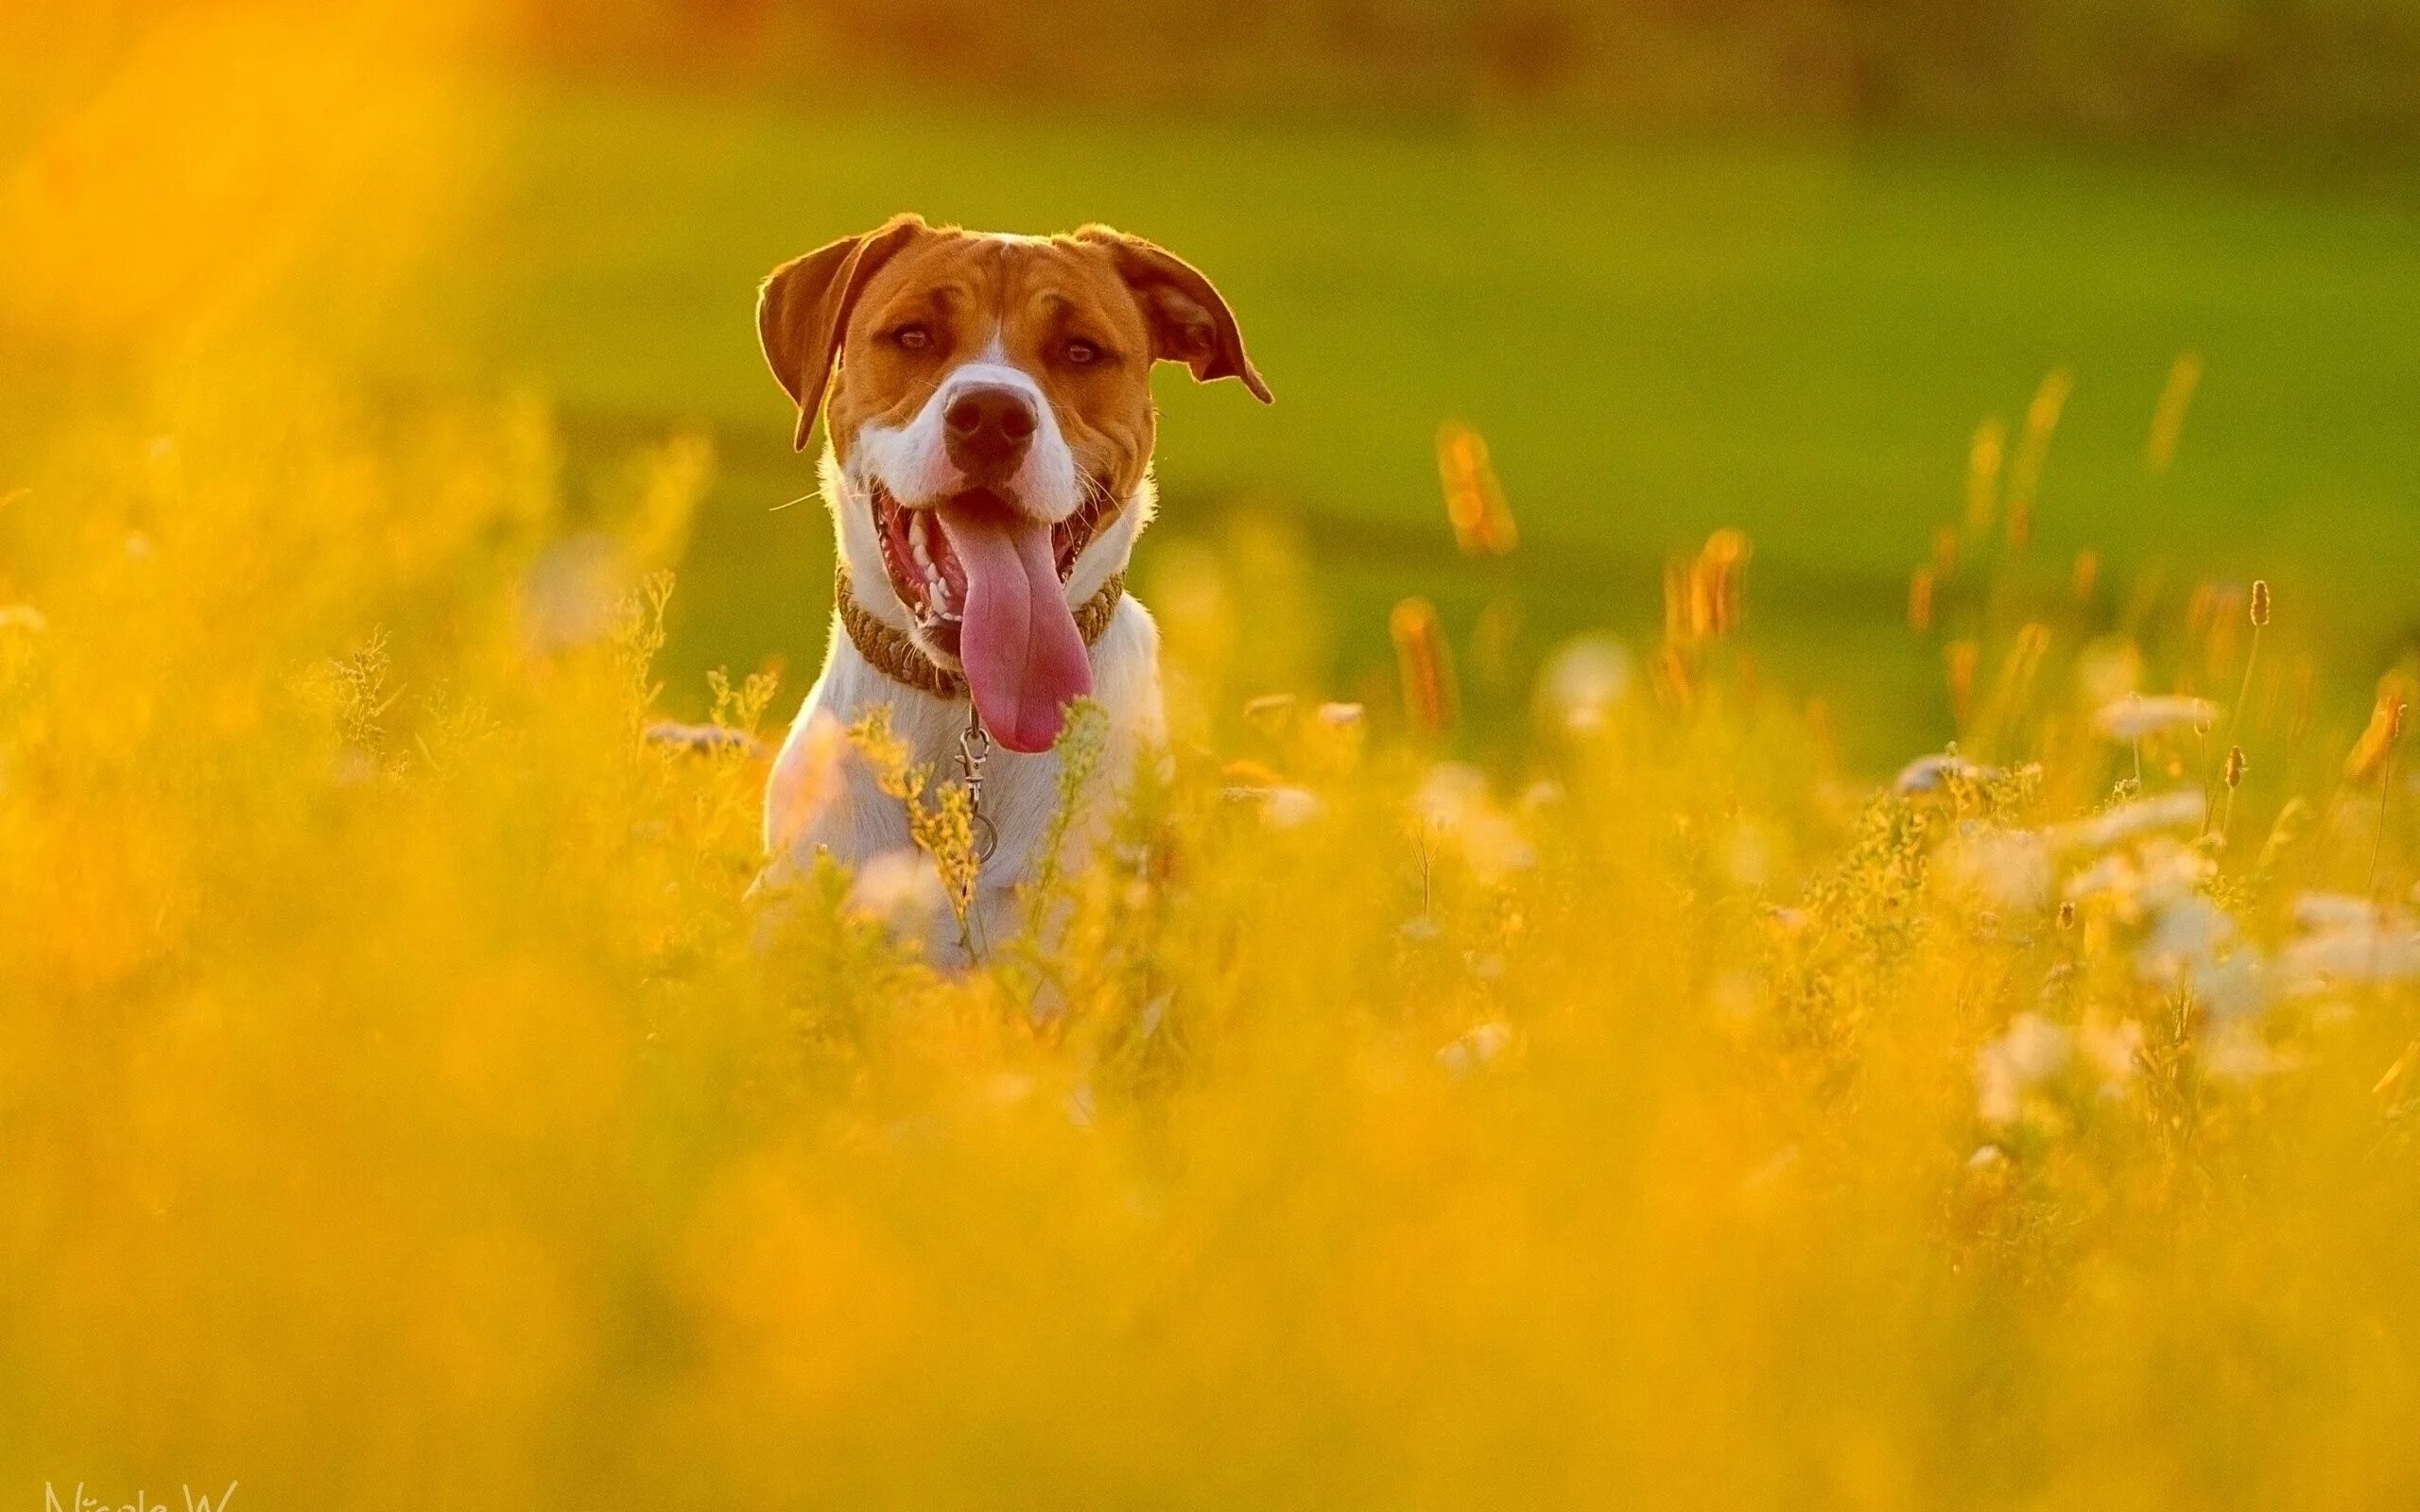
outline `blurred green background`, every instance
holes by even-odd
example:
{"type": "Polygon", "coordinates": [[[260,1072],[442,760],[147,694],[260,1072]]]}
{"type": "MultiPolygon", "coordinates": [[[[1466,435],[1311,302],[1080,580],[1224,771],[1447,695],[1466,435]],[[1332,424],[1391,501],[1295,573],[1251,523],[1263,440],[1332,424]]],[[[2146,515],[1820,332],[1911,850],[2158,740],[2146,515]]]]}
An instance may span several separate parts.
{"type": "Polygon", "coordinates": [[[787,708],[821,655],[831,548],[811,472],[753,343],[753,286],[776,261],[905,209],[977,227],[1042,232],[1101,219],[1156,237],[1207,269],[1232,298],[1277,404],[1162,374],[1164,515],[1141,562],[1177,537],[1219,538],[1239,513],[1285,523],[1310,564],[1337,691],[1384,685],[1386,606],[1419,592],[1466,638],[1490,599],[1517,598],[1526,654],[1586,626],[1652,635],[1665,559],[1726,525],[1750,534],[1749,644],[1787,686],[1831,700],[1852,754],[1871,765],[1946,737],[1939,642],[1906,630],[1908,575],[1961,513],[1971,438],[1994,416],[2015,431],[2046,373],[2073,375],[2043,481],[2032,558],[2051,583],[2083,547],[2106,553],[2108,582],[2274,579],[2285,633],[2308,636],[2358,690],[2420,622],[2420,5],[1744,0],[1713,8],[1622,3],[1322,5],[1026,7],[785,0],[619,0],[472,7],[447,44],[471,63],[461,113],[480,172],[456,232],[344,339],[368,369],[404,387],[533,389],[555,406],[580,477],[676,427],[711,434],[722,466],[676,601],[670,696],[694,704],[705,667],[787,663],[787,708]],[[1487,437],[1525,540],[1506,563],[1458,558],[1440,507],[1431,440],[1449,417],[1487,437]],[[2187,352],[2204,364],[2171,471],[2146,465],[2146,435],[2172,363],[2187,352]]]}

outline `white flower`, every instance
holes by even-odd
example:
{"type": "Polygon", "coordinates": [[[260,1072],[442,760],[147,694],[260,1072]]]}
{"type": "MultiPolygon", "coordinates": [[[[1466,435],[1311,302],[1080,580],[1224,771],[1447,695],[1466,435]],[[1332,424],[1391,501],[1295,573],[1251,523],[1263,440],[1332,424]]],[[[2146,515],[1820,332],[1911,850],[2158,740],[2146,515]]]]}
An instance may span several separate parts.
{"type": "Polygon", "coordinates": [[[2274,1051],[2265,1042],[2255,1025],[2243,1022],[2217,1024],[2199,1049],[2200,1065],[2206,1074],[2224,1081],[2248,1081],[2293,1069],[2298,1060],[2274,1051]]]}
{"type": "Polygon", "coordinates": [[[2201,827],[2207,813],[2206,798],[2198,790],[2186,790],[2141,799],[2114,808],[2093,817],[2052,827],[2047,833],[2053,844],[2064,849],[2103,850],[2140,834],[2171,828],[2201,827]]]}
{"type": "Polygon", "coordinates": [[[2420,935],[2403,927],[2336,927],[2298,938],[2286,946],[2279,955],[2279,969],[2290,991],[2303,993],[2318,990],[2334,982],[2391,982],[2420,979],[2420,935]]]}
{"type": "Polygon", "coordinates": [[[1413,808],[1425,831],[1460,853],[1481,882],[1495,883],[1510,873],[1534,865],[1536,854],[1515,822],[1494,804],[1484,773],[1465,764],[1447,762],[1433,765],[1413,797],[1413,808]]]}
{"type": "Polygon", "coordinates": [[[2187,979],[2191,990],[2215,1023],[2247,1020],[2267,1006],[2269,971],[2263,955],[2256,950],[2241,949],[2221,956],[2202,956],[2187,963],[2187,979]]]}
{"type": "Polygon", "coordinates": [[[2149,697],[2131,695],[2101,706],[2095,718],[2102,732],[2118,741],[2133,741],[2170,730],[2206,730],[2215,724],[2218,709],[2210,700],[2183,696],[2164,696],[2149,697]]]}
{"type": "Polygon", "coordinates": [[[1555,652],[1539,675],[1538,700],[1541,713],[1550,725],[1576,735],[1586,735],[1603,730],[1634,681],[1632,656],[1623,644],[1608,636],[1590,635],[1570,642],[1555,652]]]}
{"type": "Polygon", "coordinates": [[[1517,805],[1519,813],[1526,817],[1535,816],[1559,806],[1567,795],[1561,784],[1547,779],[1540,779],[1530,783],[1522,793],[1517,805]]]}
{"type": "Polygon", "coordinates": [[[2291,915],[2296,927],[2308,931],[2338,929],[2375,929],[2382,922],[2379,907],[2370,900],[2341,893],[2310,891],[2300,894],[2293,902],[2291,915]]]}
{"type": "Polygon", "coordinates": [[[2296,898],[2292,910],[2294,920],[2305,933],[2286,946],[2279,955],[2278,970],[2288,991],[2300,995],[2321,990],[2337,982],[2388,982],[2420,978],[2420,936],[2410,917],[2397,909],[2381,907],[2370,900],[2341,893],[2307,892],[2296,898]]]}
{"type": "Polygon", "coordinates": [[[860,866],[850,889],[849,907],[855,914],[879,921],[904,938],[919,938],[937,921],[948,905],[936,868],[925,856],[911,848],[879,853],[860,866]]]}
{"type": "Polygon", "coordinates": [[[2137,956],[2147,975],[2165,976],[2183,967],[2214,958],[2235,941],[2237,931],[2235,921],[2207,899],[2198,896],[2187,896],[2169,902],[2159,911],[2137,956]]]}
{"type": "Polygon", "coordinates": [[[1326,702],[1319,706],[1313,717],[1322,725],[1334,730],[1357,730],[1364,723],[1364,709],[1361,704],[1350,702],[1326,702]]]}
{"type": "Polygon", "coordinates": [[[2067,1031],[2032,1012],[2019,1014],[2001,1036],[1986,1044],[1977,1053],[1978,1115],[1986,1125],[2006,1125],[2018,1121],[2026,1092],[2063,1073],[2073,1057],[2073,1040],[2067,1031]]]}
{"type": "Polygon", "coordinates": [[[2100,902],[2129,922],[2160,911],[2195,895],[2215,874],[2215,863],[2204,852],[2166,836],[2154,836],[2132,850],[2113,851],[2069,878],[2063,894],[2074,902],[2100,902]]]}
{"type": "Polygon", "coordinates": [[[1295,829],[1311,822],[1324,813],[1325,803],[1316,795],[1303,788],[1287,784],[1243,784],[1222,788],[1222,797],[1233,801],[1257,804],[1263,823],[1273,829],[1295,829]]]}
{"type": "Polygon", "coordinates": [[[2097,641],[2083,647],[2077,660],[2077,685],[2086,702],[2097,708],[2117,702],[2138,691],[2144,668],[2141,650],[2130,641],[2111,638],[2097,641]]]}
{"type": "Polygon", "coordinates": [[[614,628],[614,613],[626,585],[617,547],[608,537],[587,532],[552,542],[527,569],[520,588],[521,633],[524,648],[533,656],[546,655],[601,640],[614,628]]]}
{"type": "Polygon", "coordinates": [[[1946,858],[1951,875],[2004,909],[2039,909],[2048,902],[2053,883],[2050,850],[2043,836],[2035,832],[1973,824],[1965,829],[1946,858]]]}
{"type": "Polygon", "coordinates": [[[1512,1041],[1513,1032],[1510,1025],[1499,1021],[1491,1021],[1473,1027],[1440,1048],[1435,1056],[1438,1064],[1451,1075],[1466,1075],[1491,1063],[1512,1041]]]}
{"type": "Polygon", "coordinates": [[[1903,768],[1894,780],[1893,790],[1903,796],[1938,791],[1953,779],[1970,782],[1979,782],[1992,775],[1991,770],[1950,754],[1932,754],[1915,760],[1903,768]]]}

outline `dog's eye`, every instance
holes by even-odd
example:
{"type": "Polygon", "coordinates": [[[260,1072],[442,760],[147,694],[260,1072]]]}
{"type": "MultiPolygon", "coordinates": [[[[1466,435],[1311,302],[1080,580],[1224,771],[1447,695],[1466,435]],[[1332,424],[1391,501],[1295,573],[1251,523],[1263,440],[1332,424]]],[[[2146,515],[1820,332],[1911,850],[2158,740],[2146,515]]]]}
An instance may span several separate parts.
{"type": "Polygon", "coordinates": [[[1063,359],[1074,366],[1087,366],[1098,362],[1103,354],[1101,350],[1096,343],[1080,338],[1076,338],[1068,341],[1063,349],[1063,359]]]}
{"type": "Polygon", "coordinates": [[[928,328],[920,324],[909,324],[898,328],[890,334],[891,340],[904,351],[914,352],[925,351],[931,344],[932,335],[928,328]]]}

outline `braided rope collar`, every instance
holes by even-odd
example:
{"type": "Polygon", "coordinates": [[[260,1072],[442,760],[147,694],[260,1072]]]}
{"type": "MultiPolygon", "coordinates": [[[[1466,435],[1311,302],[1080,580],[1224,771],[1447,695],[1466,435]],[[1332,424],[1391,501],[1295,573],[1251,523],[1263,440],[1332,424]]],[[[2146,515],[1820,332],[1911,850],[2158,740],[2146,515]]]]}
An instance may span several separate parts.
{"type": "MultiPolygon", "coordinates": [[[[968,696],[964,678],[935,663],[907,634],[874,617],[856,596],[844,564],[836,571],[836,606],[842,627],[855,646],[875,669],[896,681],[940,698],[955,700],[968,696]]],[[[1123,572],[1112,575],[1093,596],[1076,610],[1074,618],[1083,643],[1089,649],[1105,631],[1124,592],[1123,572]]]]}

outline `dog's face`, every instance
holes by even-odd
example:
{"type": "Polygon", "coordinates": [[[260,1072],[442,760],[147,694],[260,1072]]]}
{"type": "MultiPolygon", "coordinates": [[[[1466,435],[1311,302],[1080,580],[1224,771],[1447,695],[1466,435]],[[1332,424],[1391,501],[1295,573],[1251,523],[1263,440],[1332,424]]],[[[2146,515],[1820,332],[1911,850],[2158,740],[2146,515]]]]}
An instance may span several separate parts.
{"type": "Polygon", "coordinates": [[[1011,749],[1045,749],[1057,733],[1063,703],[1089,691],[1089,664],[1072,612],[1122,566],[1150,507],[1149,472],[1156,427],[1149,375],[1156,360],[1184,361],[1201,380],[1235,376],[1267,401],[1230,309],[1203,275],[1151,243],[1099,227],[1047,238],[991,235],[931,227],[909,215],[783,265],[763,286],[759,330],[774,373],[799,406],[798,443],[803,450],[821,406],[829,441],[826,491],[855,590],[870,610],[905,629],[938,664],[963,671],[987,726],[1011,749]]]}

